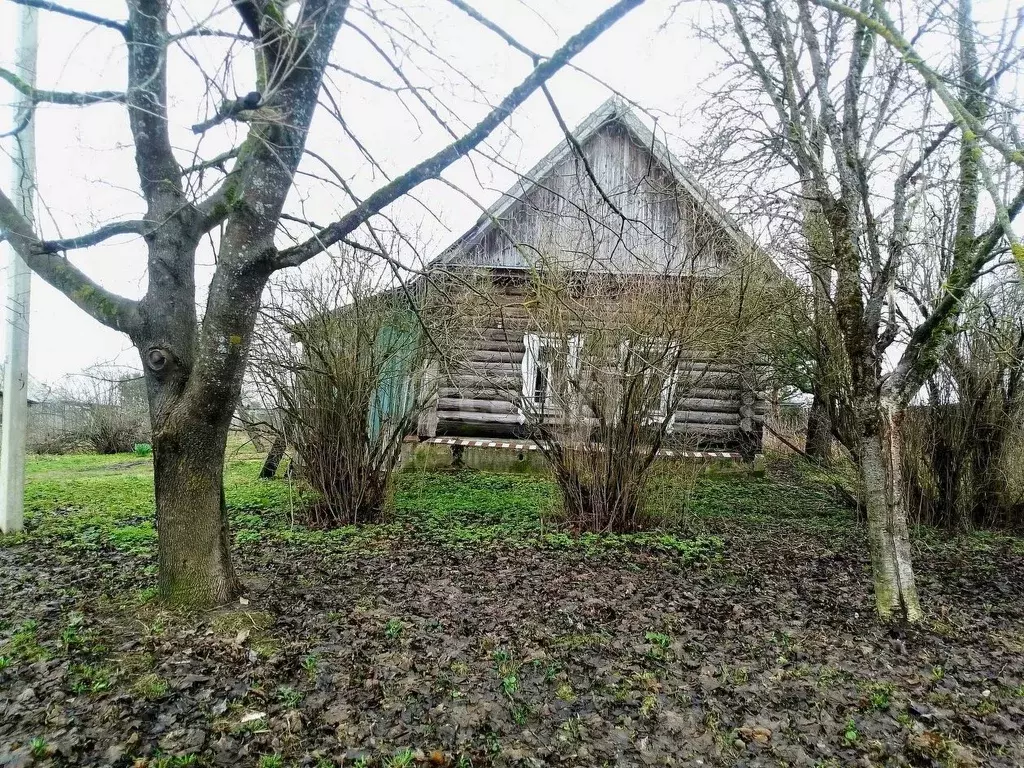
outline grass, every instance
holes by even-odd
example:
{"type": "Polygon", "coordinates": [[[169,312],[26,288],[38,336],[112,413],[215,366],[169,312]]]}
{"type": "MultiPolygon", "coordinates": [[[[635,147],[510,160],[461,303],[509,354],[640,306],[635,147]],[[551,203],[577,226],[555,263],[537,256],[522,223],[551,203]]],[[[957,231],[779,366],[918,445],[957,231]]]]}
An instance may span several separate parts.
{"type": "Polygon", "coordinates": [[[849,510],[838,503],[830,486],[826,484],[795,479],[791,481],[784,475],[759,478],[740,475],[725,477],[708,475],[699,479],[690,497],[687,512],[691,519],[712,521],[724,518],[765,529],[799,529],[807,532],[828,534],[852,532],[855,527],[855,522],[849,510]]]}
{"type": "MultiPolygon", "coordinates": [[[[767,531],[799,530],[828,537],[854,535],[858,530],[851,511],[838,502],[833,488],[849,479],[839,476],[820,477],[822,470],[788,460],[776,461],[781,470],[760,478],[740,473],[721,475],[707,473],[685,482],[662,484],[658,493],[672,495],[658,501],[681,509],[678,523],[665,529],[629,534],[571,534],[560,528],[558,488],[550,477],[536,473],[483,471],[430,471],[411,467],[397,475],[393,511],[388,522],[326,531],[309,529],[295,521],[309,495],[286,480],[259,481],[260,454],[236,449],[230,453],[225,469],[225,492],[236,546],[262,548],[269,543],[301,547],[315,546],[327,552],[370,554],[386,551],[406,537],[448,548],[480,547],[495,544],[573,551],[589,557],[638,550],[671,555],[684,563],[713,563],[720,558],[726,542],[709,532],[737,525],[767,531]]],[[[109,548],[154,561],[156,540],[151,456],[134,454],[107,456],[77,454],[62,456],[32,456],[28,461],[26,491],[26,535],[0,538],[4,546],[15,546],[32,538],[45,538],[74,553],[109,548]]],[[[968,544],[982,548],[995,546],[992,534],[977,534],[968,544]]],[[[919,539],[924,546],[941,546],[942,535],[925,531],[919,539]]],[[[680,468],[680,477],[691,477],[692,467],[680,468]]]]}
{"type": "Polygon", "coordinates": [[[31,663],[48,658],[49,653],[40,643],[38,637],[38,622],[29,618],[16,627],[14,632],[4,647],[5,655],[4,667],[9,666],[11,659],[23,661],[31,663]]]}
{"type": "MultiPolygon", "coordinates": [[[[155,506],[152,476],[152,458],[128,454],[103,456],[83,454],[61,456],[31,456],[27,462],[25,502],[26,528],[31,535],[55,539],[65,548],[78,551],[109,547],[143,557],[151,557],[155,552],[156,531],[153,518],[155,506]]],[[[225,485],[231,512],[243,526],[249,517],[262,523],[262,513],[281,512],[290,508],[297,494],[288,484],[281,482],[262,482],[257,479],[258,463],[252,457],[228,460],[225,470],[225,485]]]]}
{"type": "Polygon", "coordinates": [[[385,636],[390,640],[397,640],[402,634],[404,628],[404,624],[400,619],[392,618],[388,620],[385,626],[384,631],[385,636]]]}
{"type": "Polygon", "coordinates": [[[166,681],[158,675],[154,673],[150,673],[145,675],[135,682],[132,688],[132,692],[139,697],[145,700],[150,701],[156,700],[164,696],[168,691],[168,685],[166,681]]]}
{"type": "Polygon", "coordinates": [[[289,708],[294,708],[298,706],[302,700],[304,694],[289,686],[282,685],[277,687],[277,697],[281,704],[289,708]]]}
{"type": "MultiPolygon", "coordinates": [[[[444,472],[409,471],[398,474],[393,514],[388,522],[364,526],[349,526],[328,531],[310,529],[295,523],[294,516],[309,496],[287,480],[259,481],[260,456],[242,454],[229,458],[225,470],[225,494],[236,545],[261,547],[271,540],[286,546],[317,546],[330,551],[370,552],[385,549],[403,536],[455,549],[493,544],[579,550],[586,554],[642,549],[673,554],[688,562],[714,561],[720,555],[724,542],[713,536],[685,537],[680,529],[623,535],[567,534],[557,524],[558,490],[550,479],[533,475],[484,471],[444,472]]],[[[111,548],[145,559],[155,559],[156,537],[151,457],[129,454],[109,456],[79,455],[29,457],[26,488],[26,535],[3,541],[12,547],[31,538],[46,538],[64,549],[80,552],[111,548]]]]}
{"type": "MultiPolygon", "coordinates": [[[[87,551],[108,547],[145,558],[154,557],[156,538],[151,456],[129,454],[105,456],[75,454],[63,456],[30,456],[26,471],[26,531],[32,536],[53,539],[63,548],[75,551],[87,551]]],[[[225,485],[234,526],[240,533],[254,526],[258,531],[291,508],[300,494],[285,482],[262,482],[257,479],[258,461],[252,456],[228,459],[225,470],[225,485]]]]}

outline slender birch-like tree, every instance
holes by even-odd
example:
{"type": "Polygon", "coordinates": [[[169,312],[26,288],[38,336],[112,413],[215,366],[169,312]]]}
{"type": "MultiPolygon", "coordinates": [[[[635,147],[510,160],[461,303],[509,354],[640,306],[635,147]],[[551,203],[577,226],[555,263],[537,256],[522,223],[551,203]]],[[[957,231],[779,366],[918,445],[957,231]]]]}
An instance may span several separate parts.
{"type": "Polygon", "coordinates": [[[1021,143],[1013,124],[1021,111],[1001,83],[1018,72],[1021,59],[1015,40],[1022,20],[1009,17],[996,39],[981,39],[969,0],[954,0],[927,7],[868,0],[847,4],[834,0],[768,0],[749,4],[722,0],[723,15],[715,33],[731,63],[732,114],[741,113],[749,130],[737,130],[722,157],[754,184],[769,184],[791,213],[805,273],[813,287],[815,324],[826,354],[818,362],[819,388],[828,394],[831,430],[857,460],[868,523],[877,610],[883,618],[921,619],[922,613],[914,579],[901,460],[901,421],[906,408],[935,368],[970,289],[998,256],[1007,252],[1024,262],[1011,222],[1024,206],[1021,143]],[[917,205],[935,179],[933,162],[943,157],[956,157],[957,234],[950,253],[927,253],[922,230],[930,224],[917,205]],[[935,263],[933,299],[907,324],[900,320],[899,278],[921,262],[935,263]],[[955,54],[950,60],[927,65],[910,41],[955,54]]]}

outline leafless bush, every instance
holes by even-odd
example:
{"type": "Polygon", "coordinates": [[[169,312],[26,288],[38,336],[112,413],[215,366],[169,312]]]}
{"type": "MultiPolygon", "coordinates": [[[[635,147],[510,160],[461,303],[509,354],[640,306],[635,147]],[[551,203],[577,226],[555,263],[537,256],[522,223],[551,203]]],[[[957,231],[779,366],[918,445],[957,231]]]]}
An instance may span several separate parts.
{"type": "Polygon", "coordinates": [[[749,379],[752,354],[743,331],[753,313],[743,312],[741,298],[751,299],[755,291],[727,277],[706,278],[682,273],[635,275],[561,273],[549,268],[530,287],[526,342],[522,415],[527,431],[538,441],[559,484],[565,522],[575,530],[627,532],[660,526],[676,517],[662,505],[649,503],[656,491],[654,466],[660,450],[701,446],[756,430],[752,419],[742,426],[741,405],[737,400],[746,385],[752,397],[755,384],[749,379]]]}
{"type": "Polygon", "coordinates": [[[981,305],[963,316],[963,332],[945,353],[943,367],[928,382],[929,403],[909,409],[902,428],[908,449],[903,463],[912,511],[920,522],[964,531],[977,527],[1016,527],[1024,523],[1024,346],[1024,320],[1020,319],[1019,303],[1004,304],[1011,291],[1003,291],[1003,303],[981,305]]]}
{"type": "Polygon", "coordinates": [[[63,432],[50,432],[29,436],[26,446],[27,453],[42,455],[63,455],[74,452],[77,447],[77,442],[74,437],[63,432]]]}
{"type": "Polygon", "coordinates": [[[73,450],[85,450],[100,454],[131,453],[137,444],[150,441],[148,413],[140,375],[132,371],[120,369],[97,368],[70,379],[55,392],[54,403],[43,403],[39,407],[61,407],[61,421],[37,440],[38,446],[64,444],[66,453],[73,450]]]}
{"type": "Polygon", "coordinates": [[[283,284],[263,311],[251,368],[253,380],[265,399],[264,407],[279,415],[279,428],[292,448],[302,478],[317,493],[317,500],[309,509],[311,524],[330,527],[380,520],[390,502],[392,472],[399,460],[403,437],[415,432],[416,420],[427,392],[417,384],[425,346],[429,341],[410,296],[403,287],[387,288],[364,267],[349,265],[283,284]]]}
{"type": "Polygon", "coordinates": [[[143,422],[136,416],[126,414],[116,406],[97,405],[90,411],[90,422],[83,430],[82,435],[95,453],[102,454],[131,453],[136,445],[145,442],[143,422]]]}

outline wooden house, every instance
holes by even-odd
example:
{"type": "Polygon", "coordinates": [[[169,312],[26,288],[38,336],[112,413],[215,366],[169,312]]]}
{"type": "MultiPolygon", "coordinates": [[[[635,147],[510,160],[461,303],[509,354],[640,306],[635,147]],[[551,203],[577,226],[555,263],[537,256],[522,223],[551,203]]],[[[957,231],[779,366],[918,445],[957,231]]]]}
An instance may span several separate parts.
{"type": "MultiPolygon", "coordinates": [[[[563,380],[578,374],[579,360],[595,331],[586,321],[560,323],[557,334],[547,327],[536,287],[554,280],[567,287],[574,309],[558,316],[595,315],[586,308],[599,304],[612,310],[640,295],[670,305],[682,295],[681,286],[714,285],[732,280],[756,262],[758,271],[773,272],[774,266],[683,168],[666,147],[627,106],[612,99],[598,109],[485,212],[476,224],[430,264],[427,291],[442,285],[467,299],[452,306],[453,353],[429,365],[424,384],[436,389],[436,396],[418,423],[421,440],[451,436],[498,439],[537,439],[541,424],[584,424],[599,417],[592,400],[569,407],[563,380]]],[[[703,349],[699,339],[666,344],[671,370],[660,370],[649,414],[682,447],[755,452],[760,450],[764,399],[759,391],[754,353],[703,349]]]]}

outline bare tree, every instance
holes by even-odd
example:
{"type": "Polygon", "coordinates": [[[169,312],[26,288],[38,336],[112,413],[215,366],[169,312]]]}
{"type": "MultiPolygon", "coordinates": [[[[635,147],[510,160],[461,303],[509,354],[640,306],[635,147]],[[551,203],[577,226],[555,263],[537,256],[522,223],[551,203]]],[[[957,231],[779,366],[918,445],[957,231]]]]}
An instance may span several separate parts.
{"type": "Polygon", "coordinates": [[[801,240],[802,266],[813,285],[816,325],[823,327],[825,362],[817,367],[829,398],[832,430],[859,462],[879,615],[916,621],[922,616],[912,568],[901,458],[900,425],[906,407],[935,367],[970,288],[1001,253],[1020,251],[1010,224],[1024,204],[1019,172],[1022,156],[1011,116],[1018,113],[1010,97],[998,87],[1002,76],[1020,64],[1014,45],[1016,27],[1010,22],[998,38],[980,45],[969,0],[922,7],[901,3],[898,26],[882,3],[845,4],[828,0],[742,4],[726,0],[724,23],[716,30],[740,83],[756,98],[737,104],[754,130],[726,153],[743,168],[743,154],[753,146],[778,157],[775,196],[787,206],[801,240]],[[951,251],[939,260],[920,247],[928,222],[917,205],[935,178],[935,164],[951,153],[956,159],[957,237],[951,251]],[[906,329],[892,365],[886,355],[903,330],[896,288],[911,263],[932,262],[937,291],[906,329]],[[956,61],[940,67],[926,65],[907,39],[941,41],[946,34],[956,41],[956,61]],[[991,201],[991,221],[983,225],[982,195],[991,201]]]}
{"type": "MultiPolygon", "coordinates": [[[[120,34],[127,50],[127,90],[74,93],[30,88],[6,70],[1,77],[39,102],[76,105],[117,102],[128,109],[140,187],[148,209],[143,219],[115,221],[86,234],[51,241],[22,217],[6,195],[0,195],[0,220],[5,236],[31,268],[98,321],[127,334],[140,353],[147,380],[154,441],[161,596],[168,601],[200,606],[228,602],[241,589],[230,560],[222,481],[226,436],[239,393],[262,290],[273,272],[301,264],[352,235],[388,206],[477,147],[527,98],[579,52],[643,0],[618,0],[550,55],[536,57],[527,76],[475,125],[457,132],[428,101],[423,108],[453,136],[449,145],[354,203],[345,214],[294,245],[280,248],[280,225],[317,104],[323,97],[334,115],[344,89],[324,86],[325,72],[344,74],[353,70],[331,61],[335,40],[343,25],[376,25],[386,35],[394,31],[372,7],[355,8],[343,0],[305,0],[288,8],[276,0],[232,0],[244,24],[241,32],[201,24],[174,34],[168,30],[171,0],[128,0],[128,18],[122,21],[35,0],[19,0],[120,34]],[[167,53],[186,38],[213,46],[225,39],[229,58],[239,49],[254,62],[255,83],[231,82],[239,98],[225,97],[213,116],[193,127],[200,134],[225,121],[248,121],[246,140],[228,152],[188,159],[173,147],[168,130],[167,53]],[[147,254],[148,280],[145,298],[134,302],[102,288],[64,255],[127,232],[142,236],[147,254]],[[209,233],[217,233],[217,264],[201,319],[196,310],[196,252],[209,233]],[[202,180],[230,164],[223,181],[210,189],[202,180]]],[[[404,45],[426,46],[407,32],[404,45]]],[[[221,18],[225,5],[211,11],[211,24],[221,18]]]]}

